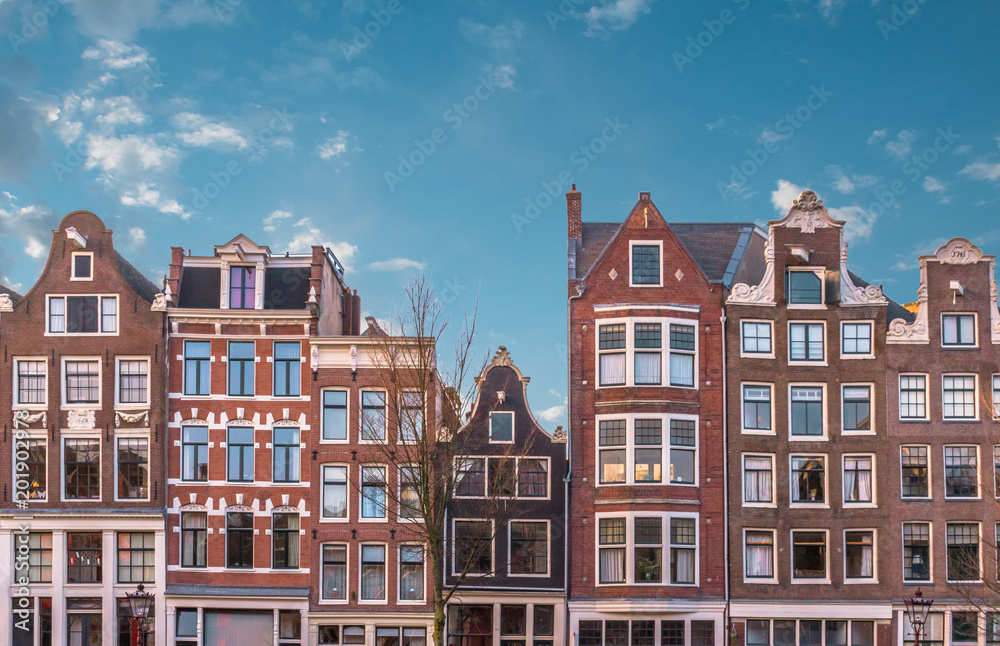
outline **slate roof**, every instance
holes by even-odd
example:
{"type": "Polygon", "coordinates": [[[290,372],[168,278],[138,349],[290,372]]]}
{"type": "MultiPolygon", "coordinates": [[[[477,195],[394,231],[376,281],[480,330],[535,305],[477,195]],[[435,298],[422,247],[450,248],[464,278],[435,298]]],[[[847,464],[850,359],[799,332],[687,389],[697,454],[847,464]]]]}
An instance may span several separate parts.
{"type": "MultiPolygon", "coordinates": [[[[886,315],[886,321],[887,325],[896,319],[902,319],[911,324],[915,319],[916,315],[905,308],[883,293],[888,301],[886,315]]],[[[870,283],[848,270],[849,275],[856,287],[867,287],[870,283]]]]}
{"type": "Polygon", "coordinates": [[[148,302],[152,303],[156,294],[160,292],[158,288],[138,270],[125,259],[121,254],[116,251],[115,253],[118,269],[126,281],[136,292],[141,297],[148,302]]]}

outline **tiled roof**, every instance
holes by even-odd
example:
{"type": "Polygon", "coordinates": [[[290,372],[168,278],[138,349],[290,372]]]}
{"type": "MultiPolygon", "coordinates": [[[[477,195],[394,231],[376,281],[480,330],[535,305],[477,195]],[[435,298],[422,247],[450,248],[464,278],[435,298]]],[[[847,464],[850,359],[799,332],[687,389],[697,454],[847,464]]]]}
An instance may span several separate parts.
{"type": "MultiPolygon", "coordinates": [[[[886,321],[887,325],[896,319],[902,319],[911,324],[916,318],[915,314],[885,295],[888,302],[886,314],[886,321]]],[[[859,287],[867,287],[870,283],[866,281],[852,272],[848,271],[849,276],[854,284],[859,287]]]]}
{"type": "Polygon", "coordinates": [[[156,294],[160,292],[156,285],[149,280],[120,254],[115,252],[118,269],[126,281],[137,293],[141,297],[148,302],[152,303],[156,294]]]}

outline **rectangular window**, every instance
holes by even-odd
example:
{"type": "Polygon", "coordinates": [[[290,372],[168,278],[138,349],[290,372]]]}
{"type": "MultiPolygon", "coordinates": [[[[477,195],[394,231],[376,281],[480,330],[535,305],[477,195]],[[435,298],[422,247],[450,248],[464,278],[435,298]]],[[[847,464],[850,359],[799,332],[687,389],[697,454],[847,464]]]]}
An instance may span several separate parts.
{"type": "Polygon", "coordinates": [[[424,549],[422,545],[399,545],[400,577],[399,596],[401,601],[424,601],[424,549]]]}
{"type": "Polygon", "coordinates": [[[628,646],[629,624],[628,620],[617,620],[615,621],[609,620],[605,622],[605,646],[628,646]]]}
{"type": "Polygon", "coordinates": [[[618,324],[599,325],[599,386],[617,386],[626,384],[626,326],[623,322],[618,324]]]}
{"type": "Polygon", "coordinates": [[[743,429],[753,431],[773,431],[771,399],[772,387],[768,385],[743,385],[742,389],[743,395],[743,429]]]}
{"type": "Polygon", "coordinates": [[[276,342],[274,344],[274,356],[273,360],[274,366],[274,397],[295,397],[300,395],[301,358],[299,342],[276,342]]]}
{"type": "Polygon", "coordinates": [[[377,466],[363,466],[361,476],[362,487],[361,494],[362,509],[361,517],[367,519],[386,519],[386,478],[385,467],[377,466]]]}
{"type": "Polygon", "coordinates": [[[471,574],[479,574],[488,575],[493,573],[492,555],[493,541],[492,522],[487,520],[455,520],[454,525],[454,559],[454,573],[460,573],[464,570],[471,574]]]}
{"type": "Polygon", "coordinates": [[[67,583],[102,583],[102,533],[71,532],[66,534],[67,546],[67,583]]]}
{"type": "Polygon", "coordinates": [[[362,408],[361,413],[361,440],[370,442],[385,441],[386,435],[386,404],[385,393],[376,391],[361,391],[362,408]]]}
{"type": "MultiPolygon", "coordinates": [[[[501,605],[500,636],[525,636],[527,631],[526,612],[526,607],[522,605],[501,605]]],[[[512,640],[501,640],[501,646],[508,646],[507,642],[512,640]]],[[[518,641],[519,644],[523,642],[518,641]]]]}
{"type": "Polygon", "coordinates": [[[207,341],[185,341],[184,346],[184,395],[206,396],[210,394],[211,343],[207,341]]]}
{"type": "Polygon", "coordinates": [[[181,567],[206,567],[207,547],[207,512],[181,512],[181,567]]]}
{"type": "Polygon", "coordinates": [[[120,360],[118,364],[119,376],[119,403],[124,404],[146,404],[148,400],[148,360],[120,360]]]}
{"type": "Polygon", "coordinates": [[[820,437],[824,435],[823,388],[817,386],[803,387],[791,387],[791,419],[790,436],[809,436],[820,437]]]}
{"type": "Polygon", "coordinates": [[[64,445],[64,467],[65,499],[90,500],[100,499],[100,439],[66,439],[64,445]]]}
{"type": "Polygon", "coordinates": [[[117,577],[118,583],[154,583],[155,567],[155,557],[154,532],[118,532],[117,537],[117,554],[118,558],[117,569],[117,577]]]}
{"type": "Polygon", "coordinates": [[[843,432],[868,432],[872,430],[871,409],[871,386],[844,385],[842,390],[843,402],[842,416],[843,432]]]}
{"type": "Polygon", "coordinates": [[[901,446],[902,498],[930,498],[929,477],[929,459],[927,446],[901,446]]]}
{"type": "Polygon", "coordinates": [[[230,309],[255,309],[255,296],[256,268],[249,266],[230,266],[230,309]]]}
{"type": "Polygon", "coordinates": [[[273,463],[273,482],[299,482],[300,476],[300,431],[297,427],[273,427],[273,443],[272,447],[273,463]]]}
{"type": "Polygon", "coordinates": [[[631,637],[630,646],[654,646],[655,642],[655,620],[632,620],[631,625],[631,637]]]}
{"type": "Polygon", "coordinates": [[[599,425],[599,438],[600,484],[626,483],[626,420],[600,420],[599,425]]]}
{"type": "Polygon", "coordinates": [[[64,333],[66,329],[65,299],[61,297],[50,297],[48,300],[49,319],[48,317],[48,329],[49,333],[64,333]]]}
{"type": "Polygon", "coordinates": [[[696,557],[696,521],[691,518],[670,518],[670,536],[671,584],[695,584],[696,557]]]}
{"type": "Polygon", "coordinates": [[[663,579],[663,523],[660,517],[637,517],[633,519],[634,526],[633,541],[634,583],[661,583],[663,579]]]}
{"type": "Polygon", "coordinates": [[[254,482],[254,474],[255,433],[253,427],[229,427],[227,433],[227,479],[231,482],[254,482]]]}
{"type": "Polygon", "coordinates": [[[544,522],[511,521],[510,526],[510,572],[511,576],[522,575],[543,575],[548,573],[548,525],[544,522]]]}
{"type": "Polygon", "coordinates": [[[869,504],[874,502],[874,483],[873,474],[874,456],[868,455],[864,456],[843,456],[843,500],[845,504],[858,503],[865,503],[869,504]]]}
{"type": "Polygon", "coordinates": [[[788,288],[787,303],[792,304],[822,304],[823,284],[821,276],[814,270],[800,271],[789,270],[788,275],[788,288]]]}
{"type": "Polygon", "coordinates": [[[792,562],[793,578],[800,579],[827,579],[826,552],[826,532],[792,530],[792,562]]]}
{"type": "Polygon", "coordinates": [[[255,391],[254,387],[255,359],[255,342],[229,342],[228,370],[229,374],[229,386],[228,395],[233,396],[253,396],[255,391]]]}
{"type": "Polygon", "coordinates": [[[603,584],[625,583],[625,566],[626,522],[625,518],[600,518],[599,523],[599,582],[603,584]]]}
{"type": "Polygon", "coordinates": [[[101,297],[101,333],[113,333],[117,331],[117,297],[101,297]]]}
{"type": "Polygon", "coordinates": [[[347,403],[348,395],[347,391],[327,390],[323,392],[323,430],[323,440],[342,441],[347,441],[347,422],[348,412],[347,403]]]}
{"type": "Polygon", "coordinates": [[[509,412],[491,411],[489,417],[490,442],[509,443],[514,441],[514,412],[509,412]]]}
{"type": "Polygon", "coordinates": [[[398,467],[399,489],[399,518],[404,519],[418,519],[422,517],[421,494],[421,467],[414,465],[402,465],[398,467]]]}
{"type": "Polygon", "coordinates": [[[931,580],[930,543],[930,523],[903,523],[903,581],[915,581],[922,582],[931,580]]]}
{"type": "Polygon", "coordinates": [[[100,404],[100,370],[98,361],[68,360],[64,362],[66,404],[100,404]]]}
{"type": "Polygon", "coordinates": [[[920,420],[927,419],[926,396],[926,375],[900,375],[899,397],[900,407],[900,420],[916,419],[920,420]]]}
{"type": "Polygon", "coordinates": [[[509,497],[513,497],[516,491],[517,482],[516,469],[516,458],[488,458],[488,489],[491,496],[509,497]]]}
{"type": "Polygon", "coordinates": [[[46,402],[46,365],[44,360],[17,360],[17,403],[23,405],[42,404],[46,402]]]}
{"type": "Polygon", "coordinates": [[[347,600],[347,544],[324,544],[322,548],[322,584],[321,599],[326,600],[347,600]]]}
{"type": "Polygon", "coordinates": [[[944,446],[945,466],[945,492],[946,498],[978,498],[978,446],[944,446]]]}
{"type": "MultiPolygon", "coordinates": [[[[492,644],[493,626],[493,605],[451,605],[449,609],[448,626],[448,632],[457,646],[488,646],[492,644]]],[[[583,633],[583,622],[581,622],[581,636],[583,633]]]]}
{"type": "Polygon", "coordinates": [[[92,271],[92,264],[93,254],[89,253],[72,253],[72,267],[71,278],[77,280],[92,280],[93,276],[92,271]]]}
{"type": "Polygon", "coordinates": [[[100,298],[96,296],[71,296],[65,297],[66,303],[66,333],[91,334],[100,332],[98,310],[100,298]]]}
{"type": "MultiPolygon", "coordinates": [[[[16,449],[18,453],[26,452],[26,459],[19,463],[24,465],[25,470],[17,473],[14,478],[27,483],[26,493],[29,500],[41,501],[47,499],[47,440],[38,438],[23,440],[17,440],[16,449]]],[[[18,486],[23,488],[23,484],[18,486]]]]}
{"type": "Polygon", "coordinates": [[[846,356],[867,355],[872,355],[872,323],[867,322],[863,323],[848,323],[844,322],[842,325],[842,354],[846,356]]]}
{"type": "Polygon", "coordinates": [[[952,643],[970,643],[974,644],[978,643],[978,612],[963,611],[965,612],[952,611],[952,643]]]}
{"type": "Polygon", "coordinates": [[[826,503],[825,492],[826,483],[825,462],[825,456],[791,456],[792,487],[791,492],[791,502],[798,503],[821,504],[826,503]]]}
{"type": "Polygon", "coordinates": [[[548,497],[548,461],[542,458],[520,458],[518,462],[518,497],[548,497]]]}
{"type": "Polygon", "coordinates": [[[149,442],[148,438],[121,437],[117,439],[118,451],[118,499],[149,499],[149,442]]]}
{"type": "Polygon", "coordinates": [[[533,610],[533,634],[536,636],[554,636],[555,625],[555,607],[552,605],[547,605],[535,604],[533,610]]]}
{"type": "Polygon", "coordinates": [[[661,620],[661,646],[685,646],[685,622],[682,620],[661,620]]]}
{"type": "Polygon", "coordinates": [[[295,513],[272,513],[272,569],[297,569],[299,565],[299,544],[300,530],[299,515],[295,513]]]}
{"type": "Polygon", "coordinates": [[[773,468],[773,457],[765,455],[743,455],[743,503],[770,504],[774,503],[773,494],[773,481],[774,477],[773,468]]]}
{"type": "Polygon", "coordinates": [[[994,445],[994,481],[995,497],[1000,499],[1000,445],[994,445]]]}
{"type": "Polygon", "coordinates": [[[750,579],[775,579],[774,564],[774,532],[769,530],[757,531],[747,530],[745,534],[745,578],[750,579]]]}
{"type": "MultiPolygon", "coordinates": [[[[771,646],[771,633],[770,620],[746,620],[746,642],[747,646],[771,646]]],[[[846,642],[842,643],[835,640],[830,640],[828,634],[828,643],[831,646],[846,646],[846,642]]]]}
{"type": "Polygon", "coordinates": [[[323,518],[347,519],[347,502],[348,470],[347,466],[325,465],[322,467],[323,483],[322,500],[323,508],[323,518]]]}
{"type": "Polygon", "coordinates": [[[658,323],[634,323],[634,384],[639,385],[659,385],[663,382],[661,378],[662,356],[661,352],[662,344],[662,326],[658,323]]]}
{"type": "Polygon", "coordinates": [[[208,428],[185,426],[182,430],[182,481],[208,481],[208,428]]]}
{"type": "MultiPolygon", "coordinates": [[[[400,414],[398,434],[400,443],[415,443],[424,437],[425,430],[424,425],[424,393],[415,391],[403,392],[400,396],[400,414]]],[[[511,432],[513,435],[513,423],[511,424],[511,432]]],[[[510,413],[512,422],[514,413],[510,413]]]]}
{"type": "MultiPolygon", "coordinates": [[[[938,612],[932,612],[927,614],[925,623],[924,623],[920,632],[920,644],[931,646],[944,646],[945,642],[944,637],[944,613],[938,612]]],[[[914,629],[905,612],[902,613],[903,623],[903,642],[904,646],[910,646],[916,644],[914,629]]]]}
{"type": "Polygon", "coordinates": [[[942,314],[942,346],[976,346],[977,342],[976,335],[976,316],[973,314],[942,314]]]}
{"type": "Polygon", "coordinates": [[[948,523],[946,527],[947,549],[947,577],[949,581],[960,582],[981,580],[981,573],[979,542],[979,523],[948,523]]]}
{"type": "Polygon", "coordinates": [[[695,383],[694,369],[695,361],[695,327],[691,325],[670,324],[670,386],[693,387],[695,383]]]}
{"type": "Polygon", "coordinates": [[[993,419],[1000,419],[1000,375],[992,375],[992,402],[993,406],[992,415],[993,419]]]}
{"type": "Polygon", "coordinates": [[[28,536],[28,564],[27,575],[30,583],[52,583],[52,556],[53,545],[51,532],[31,532],[28,536]]]}
{"type": "Polygon", "coordinates": [[[226,530],[227,568],[253,568],[254,517],[252,512],[226,512],[226,530]]]}
{"type": "Polygon", "coordinates": [[[825,357],[824,344],[824,325],[820,323],[803,323],[789,323],[789,362],[823,362],[825,357]]]}
{"type": "Polygon", "coordinates": [[[850,579],[875,579],[874,555],[874,535],[872,531],[846,531],[845,536],[845,578],[850,579]]]}
{"type": "Polygon", "coordinates": [[[480,497],[485,496],[485,458],[476,458],[458,457],[456,461],[455,497],[480,497]]]}
{"type": "Polygon", "coordinates": [[[662,482],[662,421],[658,419],[635,419],[634,424],[634,479],[635,483],[646,482],[662,482]]]}
{"type": "Polygon", "coordinates": [[[943,375],[942,380],[943,391],[942,408],[944,420],[957,419],[977,419],[976,377],[971,375],[958,376],[954,375],[943,375]]]}
{"type": "Polygon", "coordinates": [[[670,483],[675,484],[695,484],[695,465],[696,429],[694,420],[684,420],[670,419],[670,483]]]}
{"type": "Polygon", "coordinates": [[[742,353],[748,355],[756,354],[769,355],[773,355],[772,336],[772,324],[769,322],[742,322],[741,326],[742,338],[742,353]]]}
{"type": "Polygon", "coordinates": [[[660,285],[660,245],[642,245],[636,244],[631,246],[632,260],[632,285],[660,285]]]}

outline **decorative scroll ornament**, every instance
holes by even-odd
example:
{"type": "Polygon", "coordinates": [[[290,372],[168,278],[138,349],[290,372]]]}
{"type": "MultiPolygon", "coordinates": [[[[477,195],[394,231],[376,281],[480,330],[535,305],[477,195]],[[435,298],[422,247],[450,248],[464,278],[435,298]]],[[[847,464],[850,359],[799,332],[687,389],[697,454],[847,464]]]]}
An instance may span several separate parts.
{"type": "Polygon", "coordinates": [[[909,343],[918,344],[929,343],[929,335],[927,305],[928,301],[927,282],[927,271],[926,267],[927,257],[921,257],[920,262],[920,285],[918,289],[917,312],[915,320],[911,323],[900,318],[892,320],[889,324],[886,342],[905,344],[909,343]]]}
{"type": "Polygon", "coordinates": [[[887,305],[888,302],[880,286],[868,285],[864,287],[855,286],[846,265],[848,254],[847,249],[848,243],[842,239],[841,253],[840,284],[840,305],[845,306],[878,305],[887,305]]]}
{"type": "Polygon", "coordinates": [[[131,414],[121,411],[115,411],[115,424],[116,428],[120,428],[123,421],[132,424],[140,423],[142,420],[147,427],[149,424],[149,411],[144,411],[137,413],[131,414]]]}
{"type": "Polygon", "coordinates": [[[206,505],[195,503],[190,503],[179,506],[180,511],[208,511],[208,507],[206,505]]]}
{"type": "Polygon", "coordinates": [[[249,427],[253,427],[254,425],[253,421],[244,419],[232,419],[227,421],[228,426],[249,427]]]}
{"type": "Polygon", "coordinates": [[[13,305],[12,300],[9,294],[5,293],[0,293],[0,312],[13,312],[13,305]]]}
{"type": "Polygon", "coordinates": [[[15,430],[21,428],[29,428],[31,424],[35,423],[40,421],[43,428],[47,425],[47,413],[43,411],[33,414],[26,410],[16,410],[13,414],[13,427],[15,430]]]}
{"type": "Polygon", "coordinates": [[[769,223],[772,226],[779,227],[797,228],[804,233],[814,233],[817,228],[843,228],[844,222],[832,218],[814,192],[805,190],[794,202],[785,217],[778,221],[769,223]]]}
{"type": "Polygon", "coordinates": [[[96,424],[96,411],[90,410],[69,410],[67,416],[67,427],[71,430],[90,430],[95,428],[96,424]]]}
{"type": "Polygon", "coordinates": [[[166,311],[167,306],[167,302],[166,295],[162,293],[158,293],[154,296],[154,300],[151,306],[151,311],[166,311]]]}
{"type": "Polygon", "coordinates": [[[297,427],[300,425],[297,421],[289,419],[285,419],[281,420],[273,421],[272,427],[297,427]]]}
{"type": "Polygon", "coordinates": [[[254,511],[251,507],[244,505],[231,505],[224,508],[228,512],[244,512],[251,513],[254,511]]]}
{"type": "Polygon", "coordinates": [[[296,513],[300,510],[296,507],[288,505],[283,505],[272,508],[272,513],[296,513]]]}
{"type": "Polygon", "coordinates": [[[753,286],[743,283],[734,284],[726,304],[738,304],[771,306],[775,305],[774,294],[774,231],[772,226],[769,231],[768,241],[765,246],[765,271],[759,285],[753,286]]]}
{"type": "Polygon", "coordinates": [[[490,365],[497,367],[504,367],[512,365],[512,360],[505,346],[499,346],[499,347],[492,360],[490,365]]]}
{"type": "Polygon", "coordinates": [[[313,345],[311,349],[311,363],[310,367],[313,373],[317,372],[319,368],[319,364],[320,352],[318,346],[313,345]]]}
{"type": "Polygon", "coordinates": [[[566,432],[562,426],[558,426],[555,430],[552,435],[552,443],[567,443],[568,437],[566,432]]]}
{"type": "Polygon", "coordinates": [[[350,348],[351,365],[352,371],[356,371],[358,366],[357,351],[357,346],[353,344],[350,348]]]}
{"type": "Polygon", "coordinates": [[[967,239],[963,238],[953,238],[942,246],[935,252],[934,259],[944,264],[962,265],[976,263],[983,259],[984,255],[982,251],[967,239]]]}

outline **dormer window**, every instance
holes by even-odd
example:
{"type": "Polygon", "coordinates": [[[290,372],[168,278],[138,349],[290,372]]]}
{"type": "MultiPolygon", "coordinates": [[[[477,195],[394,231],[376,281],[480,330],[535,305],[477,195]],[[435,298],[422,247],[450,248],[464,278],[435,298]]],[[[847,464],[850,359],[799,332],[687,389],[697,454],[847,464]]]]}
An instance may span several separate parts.
{"type": "Polygon", "coordinates": [[[256,269],[251,266],[234,266],[230,268],[230,309],[255,309],[255,295],[256,269]]]}
{"type": "Polygon", "coordinates": [[[74,252],[72,255],[71,272],[71,280],[76,281],[88,281],[93,280],[93,253],[87,252],[74,252]]]}
{"type": "Polygon", "coordinates": [[[823,304],[823,283],[821,270],[788,270],[788,288],[786,296],[788,304],[823,304]]]}

